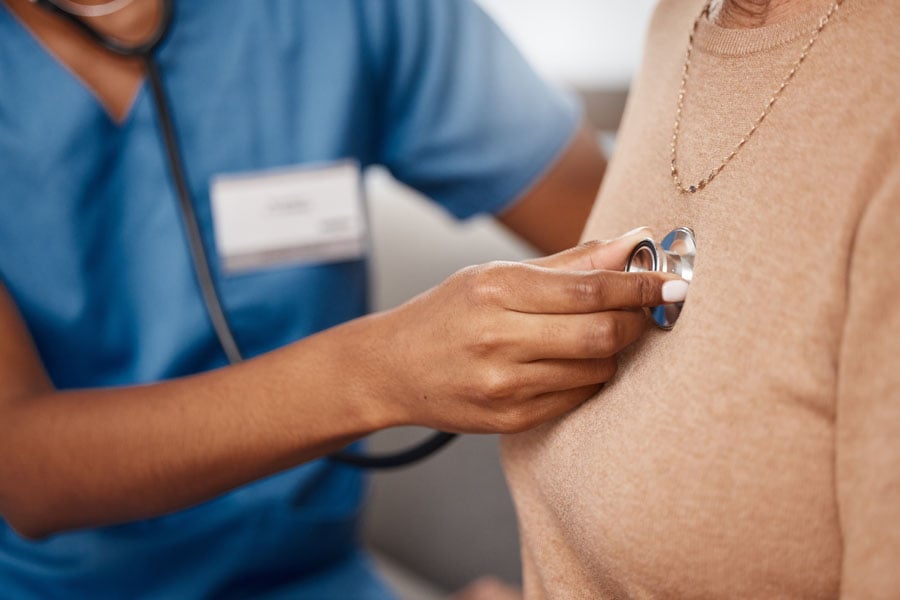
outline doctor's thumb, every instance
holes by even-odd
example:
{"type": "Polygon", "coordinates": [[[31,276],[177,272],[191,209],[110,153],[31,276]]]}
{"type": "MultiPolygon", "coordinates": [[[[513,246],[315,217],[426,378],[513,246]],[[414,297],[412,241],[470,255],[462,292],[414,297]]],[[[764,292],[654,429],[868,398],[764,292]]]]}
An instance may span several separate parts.
{"type": "Polygon", "coordinates": [[[653,236],[652,231],[646,227],[639,227],[617,238],[609,240],[592,240],[556,254],[529,261],[527,262],[543,267],[566,270],[586,271],[595,270],[623,270],[631,251],[643,240],[653,236]]]}

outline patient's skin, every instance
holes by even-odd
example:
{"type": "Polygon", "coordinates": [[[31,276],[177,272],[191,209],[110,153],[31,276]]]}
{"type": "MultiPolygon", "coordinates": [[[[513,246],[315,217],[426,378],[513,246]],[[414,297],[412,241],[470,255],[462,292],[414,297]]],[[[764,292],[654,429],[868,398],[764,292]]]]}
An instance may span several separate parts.
{"type": "Polygon", "coordinates": [[[720,2],[713,2],[713,20],[722,27],[736,29],[761,27],[774,24],[788,20],[805,13],[817,4],[814,0],[724,0],[720,2]]]}

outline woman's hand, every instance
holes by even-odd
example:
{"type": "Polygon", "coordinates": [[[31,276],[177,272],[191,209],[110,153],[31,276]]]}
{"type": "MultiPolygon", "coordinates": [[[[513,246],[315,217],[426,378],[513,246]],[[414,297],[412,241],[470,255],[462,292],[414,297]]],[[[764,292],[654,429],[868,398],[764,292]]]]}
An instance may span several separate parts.
{"type": "MultiPolygon", "coordinates": [[[[637,231],[611,242],[592,242],[550,257],[524,263],[498,262],[463,269],[438,286],[394,310],[371,317],[373,343],[366,350],[376,385],[400,417],[394,424],[416,424],[453,432],[482,433],[511,433],[526,430],[569,411],[591,397],[617,371],[616,354],[640,337],[648,325],[644,307],[663,304],[663,285],[673,277],[652,273],[621,273],[629,252],[647,231],[637,231]]],[[[685,283],[678,281],[667,288],[683,294],[685,283]]],[[[666,302],[682,299],[671,295],[666,302]]]]}

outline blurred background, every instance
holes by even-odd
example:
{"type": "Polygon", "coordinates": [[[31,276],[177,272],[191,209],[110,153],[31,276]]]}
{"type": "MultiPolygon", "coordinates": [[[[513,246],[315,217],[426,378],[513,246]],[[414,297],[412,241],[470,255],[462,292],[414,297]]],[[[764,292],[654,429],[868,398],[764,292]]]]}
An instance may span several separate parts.
{"type": "MultiPolygon", "coordinates": [[[[365,534],[384,571],[408,600],[438,600],[482,575],[495,575],[517,584],[520,578],[516,517],[499,464],[496,436],[465,436],[428,461],[408,469],[374,475],[365,534]]],[[[611,150],[632,75],[639,64],[644,35],[655,0],[478,0],[543,76],[578,95],[608,154],[611,150]]],[[[436,284],[463,266],[499,259],[518,260],[532,256],[532,251],[487,217],[459,223],[424,198],[393,180],[385,171],[370,170],[367,180],[373,235],[373,309],[388,309],[436,284]]],[[[389,450],[423,437],[425,431],[403,428],[382,433],[372,439],[372,450],[389,450]]]]}

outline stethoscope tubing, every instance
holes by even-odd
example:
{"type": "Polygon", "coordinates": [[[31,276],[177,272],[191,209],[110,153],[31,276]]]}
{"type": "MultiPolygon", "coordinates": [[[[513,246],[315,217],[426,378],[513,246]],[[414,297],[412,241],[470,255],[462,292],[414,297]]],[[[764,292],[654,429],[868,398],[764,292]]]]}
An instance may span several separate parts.
{"type": "MultiPolygon", "coordinates": [[[[210,266],[187,180],[185,164],[180,149],[161,72],[153,54],[168,36],[173,24],[173,0],[161,0],[162,12],[160,24],[148,40],[132,47],[99,32],[79,17],[64,10],[49,0],[31,0],[37,4],[64,18],[104,48],[118,55],[140,59],[145,67],[160,125],[171,176],[182,215],[195,274],[213,329],[229,363],[233,365],[242,362],[243,358],[225,314],[210,266]]],[[[455,438],[456,434],[437,431],[419,444],[398,452],[373,455],[342,451],[327,456],[330,460],[358,468],[371,469],[391,469],[406,466],[419,461],[438,451],[455,438]]]]}

